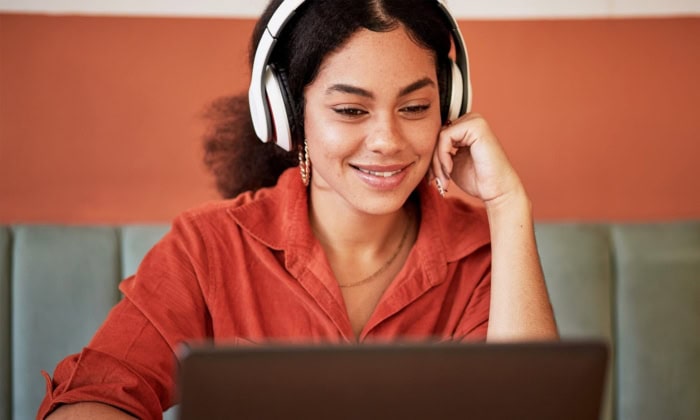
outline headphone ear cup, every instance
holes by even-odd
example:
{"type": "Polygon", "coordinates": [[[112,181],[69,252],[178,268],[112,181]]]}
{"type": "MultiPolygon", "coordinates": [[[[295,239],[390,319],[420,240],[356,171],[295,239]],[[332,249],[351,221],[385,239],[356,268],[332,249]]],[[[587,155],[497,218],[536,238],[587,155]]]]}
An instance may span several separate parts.
{"type": "Polygon", "coordinates": [[[440,103],[440,111],[442,122],[444,123],[448,120],[451,103],[452,79],[451,69],[452,65],[450,59],[443,61],[439,67],[440,74],[438,75],[440,103]]]}
{"type": "Polygon", "coordinates": [[[462,73],[458,65],[453,60],[449,60],[445,67],[448,75],[447,78],[448,82],[446,86],[445,95],[445,105],[441,105],[446,108],[446,109],[443,115],[443,120],[448,120],[453,121],[460,117],[463,103],[464,101],[465,87],[463,81],[462,73]]]}
{"type": "Polygon", "coordinates": [[[286,74],[272,66],[267,66],[264,77],[266,95],[269,103],[271,124],[272,137],[277,145],[288,151],[292,150],[294,129],[297,129],[294,114],[294,110],[289,98],[291,97],[287,86],[286,74]]]}
{"type": "Polygon", "coordinates": [[[301,144],[303,139],[300,135],[303,131],[303,125],[299,119],[295,103],[292,98],[291,90],[289,88],[287,73],[284,69],[281,68],[276,71],[279,82],[283,100],[285,106],[287,123],[288,123],[290,134],[290,144],[301,144]]]}

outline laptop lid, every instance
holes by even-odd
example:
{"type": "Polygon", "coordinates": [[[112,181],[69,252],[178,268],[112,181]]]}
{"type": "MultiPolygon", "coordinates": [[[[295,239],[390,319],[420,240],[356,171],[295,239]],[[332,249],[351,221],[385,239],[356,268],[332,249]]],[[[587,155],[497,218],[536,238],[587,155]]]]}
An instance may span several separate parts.
{"type": "Polygon", "coordinates": [[[608,353],[606,344],[599,342],[544,342],[511,344],[442,344],[414,343],[410,344],[230,347],[195,346],[187,349],[182,353],[179,376],[181,398],[179,411],[181,420],[208,419],[277,419],[281,418],[320,419],[465,419],[599,419],[608,353]]]}

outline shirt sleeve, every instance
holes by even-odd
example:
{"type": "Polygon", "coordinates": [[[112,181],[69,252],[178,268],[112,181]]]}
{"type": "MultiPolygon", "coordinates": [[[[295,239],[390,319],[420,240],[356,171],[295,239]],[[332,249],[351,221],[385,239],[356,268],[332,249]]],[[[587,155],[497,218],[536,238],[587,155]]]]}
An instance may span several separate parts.
{"type": "Polygon", "coordinates": [[[140,418],[162,418],[162,412],[175,403],[176,351],[183,341],[204,339],[211,336],[211,320],[203,289],[207,284],[205,239],[199,233],[193,223],[189,223],[185,217],[180,217],[174,223],[171,231],[148,252],[135,275],[119,284],[124,297],[110,312],[107,318],[86,348],[79,354],[69,356],[58,364],[52,380],[47,378],[47,393],[36,418],[43,418],[61,404],[90,401],[112,405],[140,418]]]}
{"type": "Polygon", "coordinates": [[[491,292],[491,277],[489,271],[480,281],[475,290],[463,315],[458,327],[455,336],[455,341],[486,341],[489,319],[490,302],[491,292]]]}
{"type": "Polygon", "coordinates": [[[114,406],[139,418],[148,419],[162,418],[162,412],[174,403],[174,385],[175,357],[167,343],[154,327],[130,301],[124,299],[113,308],[105,322],[90,343],[81,353],[69,356],[59,363],[56,368],[52,379],[43,371],[47,384],[47,392],[38,412],[37,418],[42,419],[62,404],[90,401],[103,403],[114,406]]]}

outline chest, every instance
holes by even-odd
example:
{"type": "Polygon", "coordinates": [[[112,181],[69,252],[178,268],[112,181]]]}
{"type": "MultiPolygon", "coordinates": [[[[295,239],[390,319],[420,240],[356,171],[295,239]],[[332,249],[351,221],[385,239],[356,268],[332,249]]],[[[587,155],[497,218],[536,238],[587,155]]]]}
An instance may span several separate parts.
{"type": "Polygon", "coordinates": [[[429,287],[416,272],[409,273],[399,287],[388,287],[391,280],[385,283],[381,281],[354,288],[339,288],[335,279],[322,276],[310,269],[297,278],[283,274],[263,277],[257,276],[228,282],[216,288],[207,299],[214,338],[224,341],[241,338],[254,342],[269,340],[316,342],[352,342],[370,339],[394,339],[407,336],[449,336],[454,333],[467,300],[454,301],[455,294],[446,287],[429,287]]]}
{"type": "Polygon", "coordinates": [[[203,290],[214,339],[230,340],[240,337],[254,342],[270,340],[305,342],[352,342],[377,339],[382,340],[410,337],[451,337],[458,328],[467,306],[475,303],[471,298],[478,280],[488,271],[488,264],[456,264],[436,267],[414,253],[409,256],[399,273],[387,271],[387,278],[369,282],[362,287],[341,288],[328,260],[319,252],[303,259],[291,259],[283,253],[270,253],[267,249],[249,247],[241,264],[221,261],[227,268],[210,277],[203,290]]]}
{"type": "Polygon", "coordinates": [[[359,336],[374,312],[391,281],[391,272],[381,278],[374,279],[370,282],[350,287],[342,287],[340,288],[349,321],[355,336],[359,336]]]}

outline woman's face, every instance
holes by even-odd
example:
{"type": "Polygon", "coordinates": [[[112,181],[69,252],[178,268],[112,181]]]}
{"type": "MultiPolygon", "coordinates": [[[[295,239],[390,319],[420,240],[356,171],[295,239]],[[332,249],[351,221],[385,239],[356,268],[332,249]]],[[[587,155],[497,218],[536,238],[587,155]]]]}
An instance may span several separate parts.
{"type": "Polygon", "coordinates": [[[305,131],[312,168],[311,188],[313,197],[324,200],[324,204],[335,204],[371,214],[386,214],[400,209],[427,171],[441,124],[438,86],[435,59],[433,53],[412,41],[404,29],[400,27],[390,32],[374,32],[363,29],[354,34],[341,49],[325,58],[315,80],[305,90],[305,131]]]}

